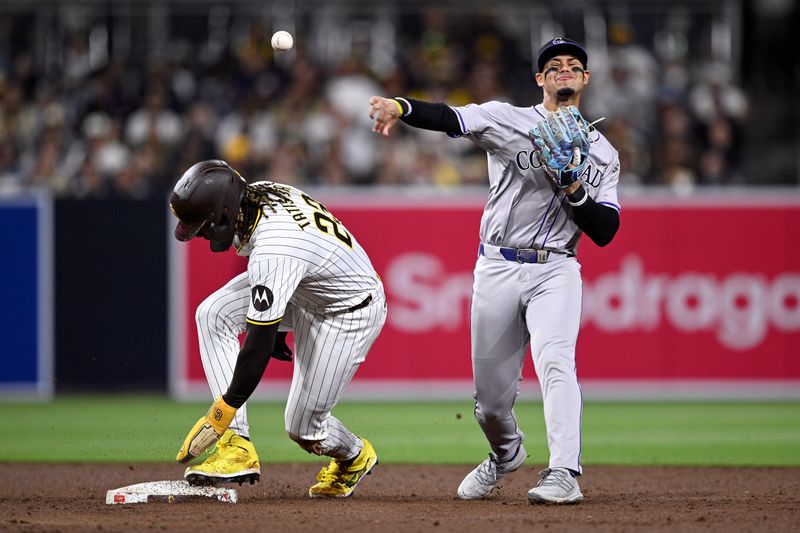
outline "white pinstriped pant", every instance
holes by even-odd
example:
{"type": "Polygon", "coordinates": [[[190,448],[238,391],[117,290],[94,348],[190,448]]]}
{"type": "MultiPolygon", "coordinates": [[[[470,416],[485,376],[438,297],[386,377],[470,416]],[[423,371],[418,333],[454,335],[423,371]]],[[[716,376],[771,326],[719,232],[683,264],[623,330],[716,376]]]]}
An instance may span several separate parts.
{"type": "MultiPolygon", "coordinates": [[[[379,281],[370,305],[355,311],[324,315],[310,312],[290,303],[279,326],[281,331],[293,330],[295,347],[293,376],[285,411],[285,428],[290,437],[310,452],[345,460],[353,457],[360,452],[362,444],[341,422],[330,414],[379,334],[386,319],[386,302],[382,286],[379,281]]],[[[240,348],[239,335],[245,331],[251,291],[245,271],[213,293],[198,306],[196,313],[201,359],[214,399],[225,392],[231,380],[240,348]]],[[[246,403],[238,410],[230,427],[240,435],[249,437],[246,403]]]]}

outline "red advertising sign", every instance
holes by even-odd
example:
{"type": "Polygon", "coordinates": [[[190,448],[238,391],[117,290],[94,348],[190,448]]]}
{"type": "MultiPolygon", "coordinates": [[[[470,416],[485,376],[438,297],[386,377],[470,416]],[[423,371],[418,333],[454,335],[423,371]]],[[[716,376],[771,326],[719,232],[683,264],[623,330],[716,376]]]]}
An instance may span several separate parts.
{"type": "MultiPolygon", "coordinates": [[[[800,230],[800,200],[748,201],[694,200],[685,202],[642,200],[627,202],[623,198],[622,226],[614,242],[602,249],[584,237],[578,250],[584,279],[584,307],[577,359],[581,382],[753,381],[800,384],[800,230]]],[[[469,383],[471,379],[469,313],[473,266],[477,255],[479,223],[483,205],[479,200],[454,204],[351,202],[327,201],[328,205],[368,252],[385,285],[389,309],[385,328],[354,380],[354,385],[380,384],[380,389],[469,383]]],[[[204,241],[185,247],[185,296],[175,309],[190,319],[201,300],[247,266],[245,260],[232,253],[212,255],[204,241]]],[[[173,355],[180,390],[206,389],[193,320],[184,320],[182,349],[173,355]]],[[[264,381],[291,379],[291,365],[271,362],[264,381]]],[[[533,376],[530,360],[522,373],[533,376]]]]}

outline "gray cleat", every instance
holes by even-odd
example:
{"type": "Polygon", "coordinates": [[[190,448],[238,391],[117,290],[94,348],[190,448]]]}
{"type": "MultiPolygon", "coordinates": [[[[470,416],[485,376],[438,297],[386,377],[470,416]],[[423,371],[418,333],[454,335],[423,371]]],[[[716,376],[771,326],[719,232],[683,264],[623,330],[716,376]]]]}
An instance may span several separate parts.
{"type": "Polygon", "coordinates": [[[513,459],[504,463],[497,463],[497,457],[494,453],[490,453],[488,458],[466,476],[458,488],[458,497],[464,500],[481,499],[488,497],[496,484],[506,474],[516,470],[523,465],[526,459],[526,453],[524,448],[521,444],[513,459]]]}
{"type": "Polygon", "coordinates": [[[580,502],[583,498],[577,480],[567,468],[553,468],[543,470],[540,474],[540,480],[536,487],[532,488],[528,493],[528,499],[531,504],[545,504],[549,503],[558,504],[571,504],[580,502]]]}

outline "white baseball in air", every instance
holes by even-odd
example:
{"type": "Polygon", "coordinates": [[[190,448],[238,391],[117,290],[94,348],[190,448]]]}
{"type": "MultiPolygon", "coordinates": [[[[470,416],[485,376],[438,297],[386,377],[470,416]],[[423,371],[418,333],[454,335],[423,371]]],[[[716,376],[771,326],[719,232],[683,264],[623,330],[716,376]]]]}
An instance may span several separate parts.
{"type": "Polygon", "coordinates": [[[271,39],[271,44],[274,50],[279,51],[285,51],[290,50],[293,46],[294,41],[292,35],[286,31],[281,30],[274,33],[271,39]]]}

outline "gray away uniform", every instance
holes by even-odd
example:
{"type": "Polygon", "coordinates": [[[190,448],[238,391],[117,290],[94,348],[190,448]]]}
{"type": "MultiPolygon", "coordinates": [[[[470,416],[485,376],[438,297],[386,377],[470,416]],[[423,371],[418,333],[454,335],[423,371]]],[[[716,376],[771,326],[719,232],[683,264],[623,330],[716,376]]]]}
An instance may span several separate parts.
{"type": "MultiPolygon", "coordinates": [[[[572,210],[564,193],[557,189],[534,155],[528,131],[548,113],[543,105],[522,108],[498,102],[451,108],[457,113],[463,135],[488,152],[489,195],[480,226],[480,250],[474,273],[473,299],[471,309],[471,342],[477,419],[500,463],[514,459],[525,437],[516,422],[513,407],[518,391],[523,361],[529,345],[542,392],[551,468],[561,467],[580,472],[582,399],[575,366],[575,350],[582,310],[582,282],[576,253],[581,231],[572,219],[572,210]],[[508,259],[509,252],[500,248],[539,249],[537,263],[524,263],[508,259]]],[[[602,134],[594,130],[590,132],[589,164],[581,178],[587,192],[596,202],[620,210],[616,189],[619,175],[618,153],[602,134]]]]}

